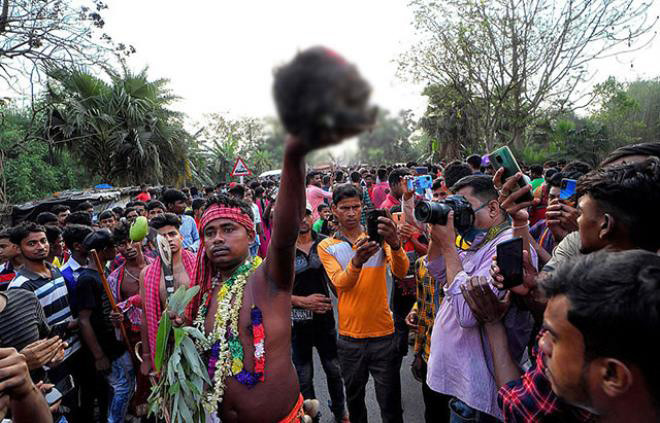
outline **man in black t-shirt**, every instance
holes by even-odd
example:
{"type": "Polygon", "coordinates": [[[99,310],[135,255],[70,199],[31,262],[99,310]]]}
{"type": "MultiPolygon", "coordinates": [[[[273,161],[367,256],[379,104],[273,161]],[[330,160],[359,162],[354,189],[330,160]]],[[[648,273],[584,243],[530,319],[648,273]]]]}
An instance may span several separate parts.
{"type": "Polygon", "coordinates": [[[313,220],[311,208],[308,204],[305,216],[300,226],[295,261],[295,277],[292,295],[292,337],[293,361],[298,374],[301,392],[305,399],[315,399],[313,380],[313,369],[312,348],[316,348],[326,375],[331,401],[331,409],[337,422],[348,421],[345,405],[345,399],[337,352],[335,321],[333,316],[331,299],[329,298],[328,279],[317,252],[317,247],[322,238],[312,231],[313,220]]]}
{"type": "MultiPolygon", "coordinates": [[[[93,361],[96,372],[101,375],[113,391],[112,398],[104,398],[103,391],[97,384],[97,394],[102,414],[107,413],[107,423],[114,423],[124,422],[130,400],[134,392],[135,384],[135,374],[130,356],[123,342],[118,339],[115,333],[115,329],[110,319],[111,307],[103,286],[99,272],[94,261],[90,260],[89,265],[81,270],[78,279],[77,298],[79,310],[80,329],[86,350],[89,354],[87,359],[93,361]]],[[[82,243],[86,251],[97,250],[102,266],[115,257],[115,251],[110,230],[102,229],[89,234],[82,243]]]]}

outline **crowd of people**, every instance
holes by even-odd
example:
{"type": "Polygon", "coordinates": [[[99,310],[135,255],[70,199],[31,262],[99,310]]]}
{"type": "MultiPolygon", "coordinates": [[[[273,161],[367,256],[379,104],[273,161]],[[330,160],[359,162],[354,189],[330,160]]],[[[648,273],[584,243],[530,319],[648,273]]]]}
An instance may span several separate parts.
{"type": "Polygon", "coordinates": [[[170,411],[188,421],[223,422],[315,422],[325,415],[339,422],[367,422],[366,387],[371,375],[382,422],[404,422],[400,371],[407,362],[424,400],[406,407],[423,407],[426,422],[660,422],[660,368],[654,358],[660,327],[660,228],[654,220],[660,205],[660,143],[629,145],[613,151],[595,168],[581,161],[535,163],[509,175],[486,155],[448,163],[413,163],[306,171],[305,158],[311,151],[341,142],[373,125],[377,110],[368,104],[370,89],[354,67],[333,51],[319,47],[306,50],[275,72],[274,98],[287,135],[280,179],[184,188],[141,186],[127,205],[106,210],[85,201],[72,209],[63,203],[0,232],[0,418],[8,414],[15,423],[169,421],[170,411]],[[318,351],[330,394],[328,412],[315,397],[313,349],[318,351]],[[184,346],[184,361],[206,369],[188,368],[209,378],[192,383],[167,343],[184,346]],[[150,390],[179,400],[154,403],[150,390]],[[182,307],[179,294],[191,300],[182,307]]]}
{"type": "Polygon", "coordinates": [[[177,323],[190,326],[195,315],[211,335],[218,303],[207,299],[245,263],[254,267],[255,281],[242,302],[259,311],[269,327],[266,348],[268,364],[258,372],[257,346],[244,357],[257,381],[228,381],[222,410],[228,421],[310,421],[324,414],[314,392],[313,349],[319,354],[330,396],[329,411],[337,422],[366,422],[365,388],[371,374],[383,422],[403,422],[400,373],[406,354],[412,354],[411,371],[420,384],[426,422],[580,422],[659,421],[657,376],[660,372],[653,355],[660,322],[660,232],[653,217],[660,203],[660,143],[647,143],[615,149],[596,169],[580,161],[523,167],[531,183],[521,184],[522,173],[503,181],[501,172],[483,164],[481,156],[435,165],[408,164],[309,172],[295,184],[285,168],[281,184],[275,179],[185,189],[140,187],[127,205],[99,211],[85,201],[74,209],[60,204],[30,220],[0,231],[0,375],[1,407],[10,409],[14,421],[121,422],[147,420],[147,397],[155,380],[154,358],[158,321],[168,299],[157,238],[166,240],[172,255],[172,272],[176,286],[199,285],[204,293],[187,316],[177,316],[177,323]],[[453,209],[445,224],[424,224],[415,216],[415,206],[426,197],[437,203],[461,196],[475,215],[470,228],[456,228],[453,209]],[[516,237],[523,239],[523,283],[509,288],[497,260],[497,246],[516,237]],[[149,234],[141,241],[131,240],[130,227],[140,215],[149,220],[149,234]],[[378,237],[368,236],[366,228],[370,210],[386,210],[378,219],[378,237]],[[412,181],[425,174],[433,177],[432,187],[424,194],[414,191],[412,181]],[[57,401],[47,404],[44,395],[70,379],[74,381],[57,401]],[[560,193],[562,179],[578,180],[575,195],[561,199],[560,193]],[[260,383],[277,385],[277,390],[246,389],[260,383]],[[336,298],[338,322],[334,318],[332,297],[336,298]]]}

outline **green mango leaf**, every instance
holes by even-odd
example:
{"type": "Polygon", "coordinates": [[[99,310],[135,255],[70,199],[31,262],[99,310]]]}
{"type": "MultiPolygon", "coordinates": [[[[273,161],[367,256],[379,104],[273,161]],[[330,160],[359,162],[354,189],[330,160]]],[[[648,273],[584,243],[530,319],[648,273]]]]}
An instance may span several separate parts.
{"type": "Polygon", "coordinates": [[[160,373],[168,344],[169,336],[171,329],[171,322],[167,313],[167,311],[164,311],[160,321],[157,334],[156,349],[154,363],[156,371],[160,373]]]}
{"type": "Polygon", "coordinates": [[[175,344],[175,348],[179,349],[178,348],[181,343],[182,339],[185,337],[186,333],[183,329],[179,328],[173,328],[174,334],[175,344]]]}
{"type": "Polygon", "coordinates": [[[183,298],[185,291],[186,288],[184,286],[180,286],[170,297],[168,300],[168,309],[171,311],[176,313],[176,310],[180,309],[181,299],[183,298]]]}
{"type": "Polygon", "coordinates": [[[196,374],[201,375],[203,374],[202,369],[200,365],[200,360],[199,355],[196,349],[194,344],[190,338],[187,337],[183,339],[181,345],[181,349],[186,360],[192,371],[196,374]]]}
{"type": "Polygon", "coordinates": [[[179,406],[178,408],[179,414],[180,412],[181,421],[186,422],[192,422],[193,420],[191,408],[185,403],[185,399],[184,401],[181,396],[179,396],[178,401],[179,406]]]}
{"type": "Polygon", "coordinates": [[[184,326],[182,329],[190,336],[195,339],[201,341],[206,339],[205,335],[199,330],[196,327],[192,326],[184,326]]]}
{"type": "Polygon", "coordinates": [[[169,395],[177,395],[180,389],[180,383],[178,380],[177,382],[170,386],[170,387],[168,391],[169,395]]]}
{"type": "Polygon", "coordinates": [[[194,297],[199,291],[200,290],[200,286],[198,285],[194,285],[196,286],[191,287],[186,290],[184,295],[181,301],[181,305],[182,309],[181,312],[183,312],[187,306],[194,297]]]}

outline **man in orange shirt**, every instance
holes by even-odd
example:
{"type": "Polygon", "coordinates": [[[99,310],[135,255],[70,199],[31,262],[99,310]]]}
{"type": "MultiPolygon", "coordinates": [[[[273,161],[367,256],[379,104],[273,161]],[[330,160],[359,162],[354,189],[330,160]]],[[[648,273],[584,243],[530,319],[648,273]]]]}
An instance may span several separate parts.
{"type": "Polygon", "coordinates": [[[388,263],[395,277],[404,278],[409,266],[409,261],[401,245],[394,222],[388,217],[379,217],[378,233],[385,242],[380,244],[368,238],[360,223],[362,204],[362,196],[358,189],[350,184],[344,184],[334,189],[332,210],[339,223],[339,230],[333,237],[323,240],[318,247],[318,253],[326,271],[337,291],[339,324],[338,355],[345,386],[350,419],[354,423],[367,422],[367,412],[364,399],[369,372],[373,377],[382,420],[386,423],[402,423],[401,391],[398,358],[394,336],[394,324],[387,299],[386,270],[388,263]]]}

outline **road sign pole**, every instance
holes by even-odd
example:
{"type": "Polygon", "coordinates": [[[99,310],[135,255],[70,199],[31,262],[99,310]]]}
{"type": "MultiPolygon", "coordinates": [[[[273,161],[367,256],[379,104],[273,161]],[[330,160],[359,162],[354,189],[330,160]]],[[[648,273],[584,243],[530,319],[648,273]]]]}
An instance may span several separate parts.
{"type": "Polygon", "coordinates": [[[244,182],[244,176],[241,175],[240,178],[240,184],[242,185],[244,182]]]}

